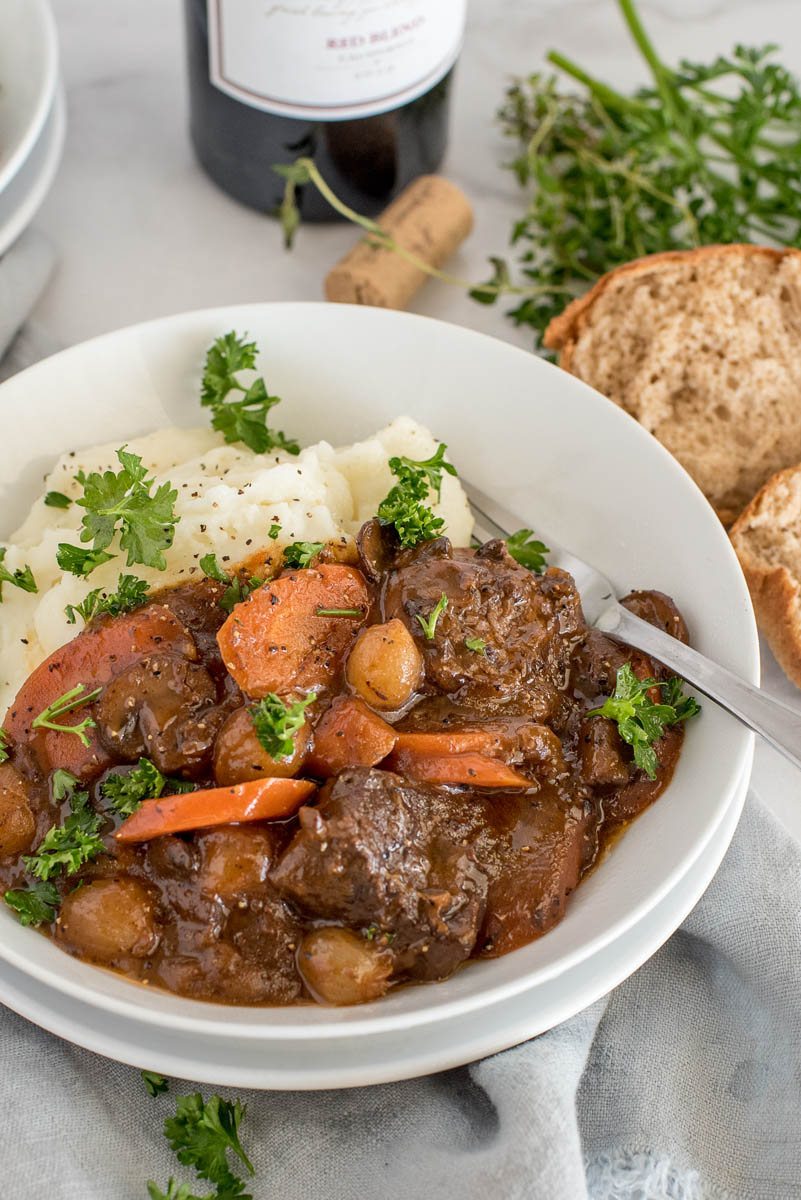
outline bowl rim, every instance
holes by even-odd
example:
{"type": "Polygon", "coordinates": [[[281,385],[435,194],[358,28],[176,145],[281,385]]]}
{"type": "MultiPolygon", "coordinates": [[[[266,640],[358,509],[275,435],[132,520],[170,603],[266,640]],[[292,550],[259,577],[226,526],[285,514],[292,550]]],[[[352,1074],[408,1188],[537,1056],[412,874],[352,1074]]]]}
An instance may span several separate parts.
{"type": "Polygon", "coordinates": [[[43,48],[43,83],[27,124],[17,142],[0,166],[0,193],[9,184],[30,154],[43,129],[55,97],[59,73],[59,50],[57,30],[54,16],[48,0],[26,0],[25,8],[30,14],[43,48]]]}
{"type": "MultiPolygon", "coordinates": [[[[532,986],[531,974],[544,982],[604,947],[631,928],[674,887],[706,848],[731,804],[753,754],[754,735],[743,730],[737,755],[731,759],[726,805],[714,823],[644,901],[630,910],[627,916],[549,966],[519,972],[516,977],[433,1005],[436,1015],[425,1016],[430,1006],[382,1015],[382,1001],[347,1009],[318,1006],[232,1006],[186,998],[155,988],[149,993],[191,1008],[191,1013],[149,1008],[138,1003],[146,989],[118,974],[88,963],[77,963],[88,982],[67,980],[54,967],[30,961],[24,954],[17,954],[0,939],[0,956],[22,971],[63,992],[113,1012],[167,1028],[241,1038],[263,1037],[268,1027],[272,1035],[301,1042],[326,1037],[349,1037],[391,1029],[397,1030],[484,1006],[532,986]],[[125,998],[93,989],[90,983],[101,975],[111,976],[125,986],[125,998]],[[232,1013],[259,1014],[263,1020],[237,1023],[231,1020],[232,1013]],[[321,1018],[303,1023],[310,1012],[327,1014],[330,1019],[325,1027],[321,1018]],[[365,1014],[345,1019],[343,1014],[365,1014]]],[[[236,328],[237,316],[281,309],[337,313],[337,320],[370,322],[439,326],[446,336],[472,343],[489,343],[511,356],[524,357],[534,371],[560,370],[531,352],[493,336],[427,316],[391,310],[309,301],[278,301],[209,307],[172,314],[103,333],[44,359],[0,385],[0,396],[69,360],[128,336],[135,338],[174,325],[178,335],[213,318],[236,328]]],[[[628,423],[651,455],[658,455],[681,487],[692,490],[708,512],[708,518],[718,522],[699,489],[672,455],[630,415],[618,408],[576,377],[569,376],[571,388],[604,400],[613,414],[610,420],[628,423]]],[[[759,645],[752,611],[747,646],[737,646],[748,666],[743,676],[756,683],[759,679],[759,645]]],[[[721,525],[721,551],[736,568],[745,597],[747,589],[735,555],[721,525]]],[[[469,966],[473,976],[491,964],[476,961],[469,966]]]]}

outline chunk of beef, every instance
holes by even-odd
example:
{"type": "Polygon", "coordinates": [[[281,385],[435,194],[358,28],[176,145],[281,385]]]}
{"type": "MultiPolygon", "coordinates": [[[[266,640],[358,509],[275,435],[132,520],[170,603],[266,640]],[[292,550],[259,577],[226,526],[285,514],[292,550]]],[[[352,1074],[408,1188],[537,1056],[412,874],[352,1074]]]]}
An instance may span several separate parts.
{"type": "Polygon", "coordinates": [[[416,978],[441,978],[451,973],[472,951],[484,912],[487,880],[470,849],[442,835],[434,816],[433,789],[409,784],[394,774],[361,767],[345,771],[327,786],[318,805],[300,810],[300,829],[269,878],[279,893],[309,915],[336,921],[357,929],[374,926],[392,935],[397,969],[416,978]]]}
{"type": "Polygon", "coordinates": [[[568,703],[567,690],[571,658],[585,631],[579,597],[570,575],[553,568],[540,577],[520,566],[509,554],[505,544],[495,540],[476,550],[453,550],[435,555],[428,553],[394,569],[386,579],[383,600],[385,619],[401,618],[417,640],[424,657],[427,682],[434,689],[465,700],[502,705],[511,703],[537,720],[556,719],[568,703]],[[444,594],[448,602],[438,619],[431,639],[425,634],[420,621],[428,619],[444,594]],[[479,652],[468,647],[468,639],[483,642],[479,652]]]}

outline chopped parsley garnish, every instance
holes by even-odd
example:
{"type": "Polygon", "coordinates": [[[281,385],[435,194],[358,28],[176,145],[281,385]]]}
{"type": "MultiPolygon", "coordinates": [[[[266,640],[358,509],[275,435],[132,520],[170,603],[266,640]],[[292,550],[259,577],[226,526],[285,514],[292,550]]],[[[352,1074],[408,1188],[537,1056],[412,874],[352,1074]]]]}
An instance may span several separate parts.
{"type": "Polygon", "coordinates": [[[44,505],[51,507],[65,510],[72,506],[73,501],[63,493],[56,491],[48,491],[44,497],[44,505]]]}
{"type": "Polygon", "coordinates": [[[4,897],[5,902],[16,914],[22,926],[36,926],[54,921],[60,902],[60,894],[53,883],[40,879],[25,888],[6,891],[4,897]]]}
{"type": "Polygon", "coordinates": [[[465,647],[471,651],[483,655],[486,648],[486,640],[476,637],[469,637],[464,640],[465,647]]]}
{"type": "Polygon", "coordinates": [[[0,726],[0,763],[7,761],[9,757],[9,736],[5,730],[0,726]]]}
{"type": "Polygon", "coordinates": [[[273,540],[276,540],[282,528],[280,524],[275,521],[271,526],[268,532],[268,537],[273,540]]]}
{"type": "Polygon", "coordinates": [[[97,567],[104,563],[112,560],[115,556],[103,551],[95,551],[88,548],[74,546],[67,543],[59,543],[56,556],[59,567],[63,570],[82,577],[86,577],[97,567]]]}
{"type": "Polygon", "coordinates": [[[64,608],[69,623],[74,624],[78,615],[87,623],[93,618],[103,613],[108,613],[113,616],[134,610],[148,602],[149,584],[134,575],[120,573],[116,591],[107,593],[100,589],[92,589],[80,604],[74,606],[69,604],[64,608]]]}
{"type": "Polygon", "coordinates": [[[78,781],[76,777],[68,771],[62,768],[58,768],[52,773],[51,780],[52,796],[54,801],[59,802],[65,799],[69,793],[77,787],[78,781]]]}
{"type": "Polygon", "coordinates": [[[141,1072],[141,1077],[150,1096],[154,1098],[161,1093],[165,1093],[169,1091],[169,1084],[163,1075],[155,1072],[143,1069],[141,1072]]]}
{"type": "Polygon", "coordinates": [[[284,563],[285,567],[305,568],[324,548],[325,543],[307,542],[295,542],[285,548],[283,552],[284,563]]]}
{"type": "Polygon", "coordinates": [[[448,603],[448,597],[442,592],[440,599],[431,614],[427,619],[416,613],[416,618],[420,624],[427,640],[433,640],[438,620],[441,614],[447,607],[448,603]]]}
{"type": "Polygon", "coordinates": [[[30,566],[26,564],[23,569],[17,568],[11,573],[3,564],[7,551],[6,547],[0,547],[0,603],[3,598],[2,590],[3,584],[7,583],[29,593],[34,593],[38,591],[30,566]]]}
{"type": "Polygon", "coordinates": [[[103,689],[99,687],[86,694],[84,684],[80,684],[65,693],[34,718],[31,725],[33,729],[43,728],[60,732],[74,733],[86,748],[90,745],[89,740],[85,730],[95,726],[94,720],[90,717],[75,725],[63,725],[58,722],[58,718],[96,698],[103,689]]]}
{"type": "Polygon", "coordinates": [[[296,441],[287,438],[282,432],[268,428],[266,421],[269,410],[281,401],[279,397],[269,395],[263,378],[257,378],[247,388],[238,381],[236,372],[255,368],[258,350],[255,342],[248,342],[233,331],[216,339],[207,352],[202,383],[201,404],[212,409],[212,427],[222,433],[227,443],[243,442],[256,453],[264,453],[275,448],[293,455],[299,454],[300,448],[296,441]],[[241,400],[226,400],[231,391],[243,393],[241,400]]]}
{"type": "Polygon", "coordinates": [[[316,698],[316,692],[309,692],[306,697],[290,703],[286,702],[274,693],[270,693],[248,710],[259,742],[270,757],[277,761],[283,758],[291,757],[295,749],[294,737],[306,722],[305,710],[316,698]]]}
{"type": "Polygon", "coordinates": [[[75,873],[87,862],[104,852],[104,845],[98,834],[103,820],[89,804],[89,793],[84,791],[73,791],[69,797],[71,812],[62,825],[51,827],[33,855],[22,857],[29,873],[46,882],[64,872],[70,874],[75,873]]]}
{"type": "Polygon", "coordinates": [[[326,608],[320,607],[315,610],[315,615],[320,616],[337,616],[358,617],[364,615],[364,609],[358,608],[326,608]]]}
{"type": "Polygon", "coordinates": [[[145,799],[156,799],[166,792],[167,795],[194,791],[196,786],[192,783],[181,779],[164,776],[151,761],[145,758],[140,758],[136,766],[127,771],[109,774],[100,786],[101,795],[109,801],[109,806],[115,814],[126,817],[138,810],[145,799]]]}
{"type": "Polygon", "coordinates": [[[546,565],[546,556],[549,552],[548,547],[542,542],[535,539],[532,529],[521,529],[507,537],[506,544],[510,554],[521,565],[527,569],[536,573],[542,573],[546,565]]]}
{"type": "Polygon", "coordinates": [[[435,454],[427,460],[417,462],[406,457],[394,457],[389,460],[389,468],[399,480],[378,507],[377,516],[382,525],[393,527],[402,547],[411,547],[437,536],[445,523],[443,518],[435,516],[432,509],[424,503],[430,492],[435,493],[438,502],[440,497],[443,471],[455,476],[456,471],[452,464],[444,461],[445,443],[440,443],[435,454]]]}
{"type": "Polygon", "coordinates": [[[88,476],[81,470],[75,477],[84,489],[84,494],[76,503],[87,511],[82,519],[81,543],[92,543],[92,558],[79,548],[65,544],[59,546],[58,562],[63,569],[87,576],[96,566],[112,557],[104,552],[118,532],[120,549],[127,552],[127,566],[138,563],[160,570],[166,569],[164,551],[172,545],[177,519],[173,509],[178,494],[168,481],[152,490],[156,480],[148,478],[140,456],[127,451],[123,445],[116,453],[122,471],[91,472],[88,476]]]}
{"type": "MultiPolygon", "coordinates": [[[[205,1104],[200,1092],[192,1095],[178,1098],[175,1117],[166,1119],[164,1129],[165,1136],[181,1164],[194,1167],[199,1177],[215,1185],[219,1200],[253,1200],[244,1190],[244,1184],[230,1169],[227,1156],[229,1149],[237,1156],[251,1175],[256,1173],[242,1146],[239,1136],[240,1125],[246,1113],[246,1105],[224,1100],[215,1095],[205,1104]]],[[[170,1181],[169,1200],[181,1200],[182,1194],[170,1181]]],[[[150,1196],[158,1199],[163,1194],[149,1183],[150,1196]]],[[[182,1197],[189,1197],[185,1190],[182,1197]]]]}
{"type": "Polygon", "coordinates": [[[632,746],[634,761],[653,781],[660,765],[653,745],[663,734],[666,728],[695,715],[702,710],[694,698],[682,693],[683,680],[675,676],[666,683],[656,684],[651,676],[641,681],[634,673],[629,662],[617,670],[615,693],[600,707],[587,712],[588,717],[601,716],[616,721],[621,738],[632,746]],[[648,694],[649,689],[659,686],[663,703],[655,703],[648,694]]]}
{"type": "Polygon", "coordinates": [[[253,575],[247,582],[238,575],[230,576],[220,565],[212,552],[203,556],[200,560],[200,566],[206,576],[218,582],[228,585],[218,603],[226,612],[231,613],[235,605],[246,599],[251,592],[261,586],[264,581],[253,575]]]}

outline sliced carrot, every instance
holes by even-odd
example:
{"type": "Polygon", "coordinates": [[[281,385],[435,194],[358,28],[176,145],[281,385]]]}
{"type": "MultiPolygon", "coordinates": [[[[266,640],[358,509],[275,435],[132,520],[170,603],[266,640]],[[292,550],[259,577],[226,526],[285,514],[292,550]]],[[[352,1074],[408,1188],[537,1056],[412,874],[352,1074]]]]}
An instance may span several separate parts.
{"type": "Polygon", "coordinates": [[[368,616],[369,598],[365,579],[357,569],[341,564],[324,564],[316,569],[307,568],[287,572],[253,592],[243,603],[237,605],[218,633],[218,641],[226,667],[242,690],[252,698],[259,699],[271,692],[284,695],[325,686],[333,677],[341,659],[368,616]],[[344,610],[345,615],[320,615],[320,610],[344,610]]]}
{"type": "MultiPolygon", "coordinates": [[[[110,766],[112,761],[100,745],[94,729],[85,730],[90,744],[85,748],[75,734],[31,728],[32,720],[65,693],[83,683],[87,692],[105,684],[140,658],[157,650],[172,650],[194,660],[198,656],[193,639],[181,621],[164,605],[152,604],[126,614],[102,620],[94,627],[84,630],[41,663],[25,682],[9,710],[3,725],[14,741],[32,744],[42,769],[47,772],[56,767],[66,769],[79,778],[85,778],[110,766]]],[[[87,705],[65,715],[62,724],[77,724],[92,713],[92,705],[87,705]]]]}
{"type": "MultiPolygon", "coordinates": [[[[406,750],[415,755],[432,756],[448,756],[469,753],[477,753],[493,757],[502,754],[505,748],[504,741],[495,726],[485,729],[450,730],[438,732],[398,732],[396,746],[397,750],[406,750]]],[[[510,738],[507,732],[505,740],[508,744],[510,738]]]]}
{"type": "Polygon", "coordinates": [[[409,779],[440,784],[463,784],[481,787],[512,789],[535,787],[535,783],[497,759],[478,753],[440,754],[426,754],[396,747],[384,764],[389,769],[409,779]]]}
{"type": "Polygon", "coordinates": [[[348,767],[355,766],[373,766],[382,761],[392,750],[396,741],[396,734],[393,728],[359,699],[343,696],[336,699],[315,728],[312,751],[304,766],[311,774],[329,777],[348,767]]]}
{"type": "Polygon", "coordinates": [[[235,785],[167,796],[147,801],[121,825],[114,835],[116,840],[124,843],[145,841],[165,834],[236,823],[289,817],[294,814],[303,802],[315,789],[314,782],[290,778],[267,777],[235,785]]]}

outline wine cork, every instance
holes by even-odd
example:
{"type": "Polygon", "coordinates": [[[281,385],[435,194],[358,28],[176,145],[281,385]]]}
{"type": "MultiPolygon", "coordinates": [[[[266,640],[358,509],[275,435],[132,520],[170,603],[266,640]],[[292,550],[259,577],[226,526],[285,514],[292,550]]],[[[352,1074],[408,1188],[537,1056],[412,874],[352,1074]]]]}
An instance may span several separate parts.
{"type": "MultiPolygon", "coordinates": [[[[465,195],[453,184],[440,176],[424,175],[412,182],[376,220],[380,228],[390,234],[399,245],[432,266],[440,269],[471,231],[474,211],[465,195]]],[[[372,242],[367,235],[330,270],[325,279],[325,297],[330,301],[403,309],[429,276],[422,268],[408,261],[396,252],[372,242]]]]}

